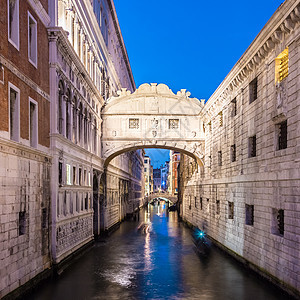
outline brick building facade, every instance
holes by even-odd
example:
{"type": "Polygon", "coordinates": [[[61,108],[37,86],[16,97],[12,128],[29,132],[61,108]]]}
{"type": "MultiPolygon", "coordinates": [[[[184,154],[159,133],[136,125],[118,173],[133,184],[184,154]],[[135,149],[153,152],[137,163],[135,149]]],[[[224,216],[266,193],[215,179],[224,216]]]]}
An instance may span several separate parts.
{"type": "Polygon", "coordinates": [[[49,240],[50,188],[50,178],[51,158],[49,154],[50,108],[49,83],[49,60],[47,27],[50,20],[47,12],[48,8],[47,1],[0,0],[0,25],[1,29],[0,46],[0,105],[1,109],[0,130],[0,220],[1,227],[0,234],[0,297],[10,292],[50,267],[49,240]]]}

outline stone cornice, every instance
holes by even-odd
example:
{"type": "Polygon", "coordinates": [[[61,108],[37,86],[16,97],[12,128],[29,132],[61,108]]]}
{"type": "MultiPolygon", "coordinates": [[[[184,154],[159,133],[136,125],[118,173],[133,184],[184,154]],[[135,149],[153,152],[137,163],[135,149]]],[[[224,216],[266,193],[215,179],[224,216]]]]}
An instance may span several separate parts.
{"type": "Polygon", "coordinates": [[[300,0],[295,1],[293,0],[286,0],[276,11],[247,49],[240,59],[238,61],[206,103],[204,107],[210,117],[216,115],[226,103],[227,98],[236,87],[241,87],[246,78],[259,67],[262,63],[275,48],[276,44],[283,42],[284,35],[290,35],[300,21],[300,0]]]}
{"type": "Polygon", "coordinates": [[[42,5],[39,0],[28,0],[28,2],[39,18],[45,27],[48,27],[50,23],[50,17],[42,5]]]}

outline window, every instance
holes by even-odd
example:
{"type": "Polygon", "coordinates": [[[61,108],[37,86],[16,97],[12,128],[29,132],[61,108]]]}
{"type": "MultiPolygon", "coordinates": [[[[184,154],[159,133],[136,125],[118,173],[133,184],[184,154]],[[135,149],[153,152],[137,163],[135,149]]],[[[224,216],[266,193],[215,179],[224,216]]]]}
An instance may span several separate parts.
{"type": "Polygon", "coordinates": [[[257,98],[257,78],[256,78],[250,82],[249,87],[249,104],[250,104],[256,100],[257,98]]]}
{"type": "Polygon", "coordinates": [[[129,119],[129,128],[132,129],[139,129],[139,119],[129,119]]]}
{"type": "Polygon", "coordinates": [[[284,121],[277,125],[278,139],[278,143],[277,150],[279,150],[287,148],[287,120],[284,121]]]}
{"type": "Polygon", "coordinates": [[[273,234],[283,236],[284,234],[284,210],[282,209],[276,210],[278,209],[272,209],[272,232],[273,234]]]}
{"type": "Polygon", "coordinates": [[[280,82],[288,76],[288,64],[289,60],[288,53],[288,48],[287,48],[282,52],[281,52],[275,60],[275,82],[276,84],[280,82]]]}
{"type": "Polygon", "coordinates": [[[43,208],[42,211],[42,229],[44,229],[48,228],[48,219],[47,208],[43,208]]]}
{"type": "Polygon", "coordinates": [[[18,142],[20,138],[20,90],[10,83],[9,84],[9,123],[10,135],[10,139],[18,142]]]}
{"type": "Polygon", "coordinates": [[[37,102],[33,101],[35,100],[30,99],[29,102],[29,130],[30,146],[36,148],[37,148],[38,142],[38,115],[37,102]]]}
{"type": "Polygon", "coordinates": [[[254,205],[251,205],[245,204],[245,221],[246,225],[248,225],[253,226],[254,222],[254,205]]]}
{"type": "Polygon", "coordinates": [[[201,196],[200,198],[200,208],[202,211],[203,207],[203,200],[201,196]]]}
{"type": "Polygon", "coordinates": [[[72,184],[71,181],[71,166],[68,164],[66,164],[66,183],[67,185],[71,185],[72,184]]]}
{"type": "Polygon", "coordinates": [[[256,157],[256,135],[253,136],[248,139],[248,155],[249,159],[251,157],[256,157]]]}
{"type": "Polygon", "coordinates": [[[237,115],[237,102],[235,97],[231,102],[232,111],[231,112],[231,116],[233,117],[237,115]]]}
{"type": "Polygon", "coordinates": [[[233,219],[234,217],[234,203],[229,201],[228,202],[228,219],[233,219]]]}
{"type": "Polygon", "coordinates": [[[77,167],[73,166],[73,185],[76,185],[76,168],[77,167]]]}
{"type": "Polygon", "coordinates": [[[194,205],[195,203],[195,208],[197,208],[197,197],[194,197],[194,202],[195,200],[194,205]]]}
{"type": "Polygon", "coordinates": [[[216,200],[216,214],[219,215],[220,213],[220,200],[216,200]]]}
{"type": "Polygon", "coordinates": [[[218,166],[222,166],[222,151],[218,151],[218,166]]]}
{"type": "Polygon", "coordinates": [[[209,199],[207,197],[207,213],[209,213],[209,199]]]}
{"type": "Polygon", "coordinates": [[[223,125],[223,113],[221,110],[218,114],[219,120],[219,126],[222,127],[223,125]]]}
{"type": "Polygon", "coordinates": [[[26,212],[24,211],[20,212],[19,213],[19,235],[24,235],[26,231],[26,212]]]}
{"type": "Polygon", "coordinates": [[[36,21],[28,11],[28,58],[31,63],[36,67],[37,67],[37,23],[36,21]]]}
{"type": "Polygon", "coordinates": [[[82,183],[82,168],[79,168],[79,184],[81,187],[82,183]]]}
{"type": "Polygon", "coordinates": [[[191,209],[191,196],[189,196],[189,209],[191,209]]]}
{"type": "Polygon", "coordinates": [[[178,129],[179,127],[179,119],[169,119],[169,129],[178,129]]]}
{"type": "Polygon", "coordinates": [[[63,169],[63,165],[62,162],[59,162],[59,167],[58,165],[59,169],[58,172],[59,170],[58,182],[59,180],[59,186],[62,186],[63,182],[62,181],[62,174],[63,170],[61,169],[63,169]]]}
{"type": "Polygon", "coordinates": [[[236,160],[236,146],[234,143],[233,146],[232,144],[230,148],[231,162],[235,162],[236,160]]]}
{"type": "Polygon", "coordinates": [[[18,50],[19,50],[19,0],[8,0],[8,39],[11,44],[18,50]]]}

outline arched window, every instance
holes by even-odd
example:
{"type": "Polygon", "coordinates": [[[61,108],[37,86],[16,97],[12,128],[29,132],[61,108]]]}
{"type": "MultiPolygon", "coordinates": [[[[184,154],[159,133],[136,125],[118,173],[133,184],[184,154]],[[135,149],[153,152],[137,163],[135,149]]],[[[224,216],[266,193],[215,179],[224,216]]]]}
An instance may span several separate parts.
{"type": "Polygon", "coordinates": [[[83,123],[82,125],[83,121],[83,109],[81,101],[79,104],[79,115],[78,130],[78,137],[80,144],[82,141],[82,127],[83,123]]]}
{"type": "Polygon", "coordinates": [[[58,131],[61,135],[63,132],[63,121],[64,123],[63,114],[63,102],[64,90],[64,86],[62,81],[60,81],[59,84],[58,105],[58,131]]]}
{"type": "Polygon", "coordinates": [[[75,96],[73,99],[73,106],[72,110],[73,118],[73,136],[72,138],[74,143],[77,143],[77,108],[78,102],[77,104],[77,99],[75,96]]]}
{"type": "Polygon", "coordinates": [[[66,137],[69,139],[71,139],[71,120],[70,116],[71,112],[71,94],[70,89],[67,89],[66,96],[66,137]]]}

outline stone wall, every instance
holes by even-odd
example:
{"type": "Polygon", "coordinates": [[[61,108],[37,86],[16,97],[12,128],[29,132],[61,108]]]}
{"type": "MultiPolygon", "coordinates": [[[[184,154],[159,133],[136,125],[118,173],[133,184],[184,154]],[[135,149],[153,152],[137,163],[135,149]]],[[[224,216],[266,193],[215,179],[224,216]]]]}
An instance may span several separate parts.
{"type": "Polygon", "coordinates": [[[183,216],[190,223],[204,229],[210,236],[269,276],[275,278],[281,286],[285,287],[299,295],[300,287],[299,273],[300,269],[299,251],[300,245],[299,234],[300,200],[300,156],[299,152],[300,132],[299,70],[300,62],[299,50],[300,40],[299,15],[296,19],[294,14],[299,12],[299,1],[286,1],[273,16],[249,48],[204,106],[207,112],[204,169],[198,168],[191,172],[189,158],[185,157],[188,162],[182,163],[182,175],[190,172],[189,179],[182,184],[183,216]],[[282,51],[288,47],[288,76],[280,82],[276,82],[276,61],[282,51]],[[257,97],[252,101],[253,81],[257,79],[257,97]],[[283,125],[285,121],[287,125],[287,143],[282,142],[285,135],[283,125]]]}
{"type": "Polygon", "coordinates": [[[0,297],[1,297],[17,288],[41,272],[50,267],[49,238],[50,238],[49,225],[50,201],[50,172],[51,162],[50,158],[37,151],[29,150],[25,147],[12,142],[1,139],[0,144],[1,153],[0,154],[0,200],[1,204],[0,209],[0,222],[1,226],[0,235],[0,279],[0,297]]]}

